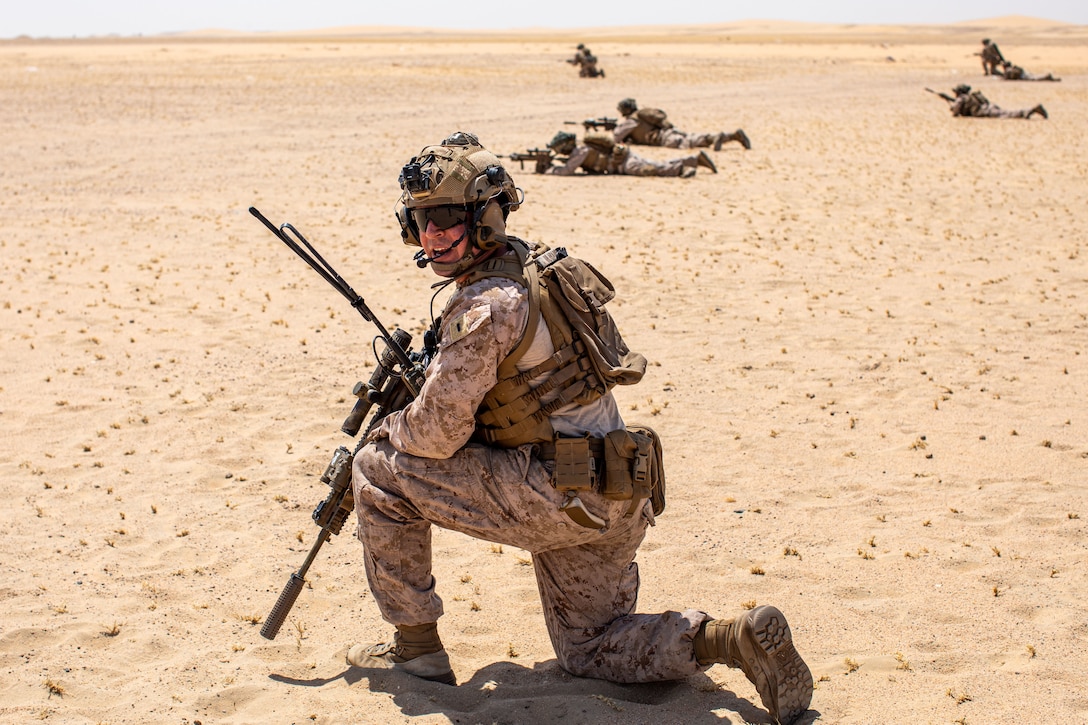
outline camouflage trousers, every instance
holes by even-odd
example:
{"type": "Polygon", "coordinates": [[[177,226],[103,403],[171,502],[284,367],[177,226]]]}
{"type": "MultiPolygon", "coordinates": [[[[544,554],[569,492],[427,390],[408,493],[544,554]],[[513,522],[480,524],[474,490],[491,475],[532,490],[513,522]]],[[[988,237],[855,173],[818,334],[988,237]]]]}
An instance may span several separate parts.
{"type": "Polygon", "coordinates": [[[1028,118],[1028,114],[1030,113],[1030,109],[1006,110],[994,105],[987,105],[978,110],[974,117],[989,118],[1028,118]]]}
{"type": "Polygon", "coordinates": [[[354,458],[353,487],[369,585],[384,619],[393,625],[416,625],[437,621],[444,611],[432,572],[431,525],[530,551],[549,636],[560,665],[571,674],[627,683],[680,679],[706,669],[695,661],[693,640],[707,613],[692,610],[634,614],[640,579],[634,558],[652,516],[648,502],[641,513],[624,519],[629,502],[609,501],[592,492],[581,497],[587,507],[609,523],[601,532],[579,526],[557,509],[563,498],[550,484],[550,474],[527,445],[516,449],[498,449],[470,444],[446,460],[426,459],[397,452],[386,439],[367,444],[354,458]]]}
{"type": "Polygon", "coordinates": [[[654,161],[629,152],[616,173],[627,175],[642,176],[653,176],[670,177],[681,176],[685,168],[693,168],[697,166],[699,156],[695,155],[664,161],[654,161]]]}
{"type": "Polygon", "coordinates": [[[719,134],[715,133],[691,134],[670,128],[660,130],[658,137],[658,145],[671,148],[692,148],[709,147],[714,144],[719,134]]]}

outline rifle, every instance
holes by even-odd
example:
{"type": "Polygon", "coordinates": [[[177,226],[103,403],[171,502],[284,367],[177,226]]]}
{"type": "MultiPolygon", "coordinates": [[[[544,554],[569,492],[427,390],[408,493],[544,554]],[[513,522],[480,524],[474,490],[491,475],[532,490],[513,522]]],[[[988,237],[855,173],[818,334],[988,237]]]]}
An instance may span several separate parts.
{"type": "Polygon", "coordinates": [[[563,121],[567,125],[576,125],[580,122],[587,131],[602,128],[606,131],[613,131],[618,124],[618,118],[600,117],[593,119],[587,119],[581,122],[571,121],[563,121]]]}
{"type": "Polygon", "coordinates": [[[289,223],[276,227],[254,207],[249,207],[250,213],[259,220],[278,238],[316,271],[351,303],[367,321],[374,322],[380,333],[373,343],[381,336],[387,346],[377,358],[377,367],[366,383],[357,382],[352,390],[357,399],[351,412],[341,427],[342,432],[354,438],[373,405],[378,405],[353,453],[342,445],[337,448],[320,480],[330,486],[329,494],[313,511],[312,518],[321,530],[300,568],[292,574],[277,600],[260,632],[261,636],[270,640],[274,639],[295,602],[305,583],[305,576],[320,549],[332,535],[338,535],[347,518],[355,508],[351,484],[351,473],[354,456],[367,441],[367,436],[386,415],[402,408],[418,395],[423,382],[426,368],[436,351],[437,345],[433,328],[424,335],[423,349],[417,353],[410,350],[411,335],[403,329],[395,329],[391,335],[380,322],[364,301],[298,231],[289,223]]]}
{"type": "Polygon", "coordinates": [[[937,95],[948,102],[954,102],[956,99],[942,92],[938,92],[926,87],[924,90],[933,94],[937,95]]]}
{"type": "Polygon", "coordinates": [[[524,164],[527,161],[533,162],[539,165],[543,162],[549,165],[554,157],[554,153],[551,149],[545,148],[531,148],[524,152],[514,152],[505,157],[500,156],[500,158],[508,158],[514,161],[518,161],[521,169],[525,169],[524,164]]]}

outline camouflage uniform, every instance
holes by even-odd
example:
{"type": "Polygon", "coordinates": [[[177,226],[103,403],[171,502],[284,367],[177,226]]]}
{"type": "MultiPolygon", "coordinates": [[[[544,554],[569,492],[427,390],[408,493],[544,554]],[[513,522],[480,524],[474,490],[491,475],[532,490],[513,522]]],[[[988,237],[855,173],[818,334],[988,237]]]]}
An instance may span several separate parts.
{"type": "Polygon", "coordinates": [[[721,135],[717,133],[688,134],[670,126],[662,128],[655,127],[632,114],[619,123],[612,132],[617,143],[625,142],[634,144],[658,146],[673,148],[696,148],[713,146],[721,135]]]}
{"type": "MultiPolygon", "coordinates": [[[[551,484],[551,462],[540,460],[532,444],[506,450],[471,443],[477,409],[485,394],[497,383],[497,367],[517,345],[529,313],[525,288],[507,278],[489,277],[458,288],[443,312],[440,349],[431,363],[419,397],[404,409],[389,415],[355,457],[353,483],[367,578],[384,619],[395,625],[419,625],[437,621],[443,612],[431,566],[431,525],[436,525],[482,539],[524,549],[531,552],[548,633],[561,666],[572,674],[628,683],[681,679],[706,668],[696,661],[693,643],[701,625],[711,618],[699,610],[634,615],[639,581],[635,555],[653,515],[648,501],[637,515],[624,519],[628,501],[611,501],[591,492],[580,495],[585,506],[609,524],[602,532],[578,526],[558,509],[564,498],[551,484]]],[[[567,406],[551,417],[557,433],[601,435],[624,425],[610,393],[587,406],[567,406]]],[[[517,367],[526,371],[553,352],[546,325],[541,320],[534,342],[517,367]]]]}
{"type": "Polygon", "coordinates": [[[1000,73],[1005,80],[1024,81],[1061,81],[1051,73],[1041,76],[1029,73],[1021,67],[1008,62],[1003,63],[1003,69],[1000,73]]]}
{"type": "Polygon", "coordinates": [[[983,49],[977,54],[981,56],[981,60],[984,71],[984,75],[998,75],[997,67],[1005,61],[997,45],[988,39],[982,39],[983,49]]]}
{"type": "Polygon", "coordinates": [[[697,166],[702,158],[704,166],[709,160],[705,155],[695,154],[666,161],[654,161],[640,156],[622,144],[617,144],[612,154],[605,154],[587,145],[577,146],[563,165],[549,167],[543,173],[566,176],[572,175],[581,168],[588,174],[613,174],[643,176],[679,177],[688,178],[695,175],[697,166]]]}
{"type": "Polygon", "coordinates": [[[597,68],[597,58],[590,50],[582,45],[579,45],[574,57],[567,62],[580,66],[579,67],[579,76],[592,78],[605,76],[604,71],[597,68]]]}
{"type": "Polygon", "coordinates": [[[1005,110],[989,102],[987,98],[979,91],[972,91],[958,94],[949,107],[953,116],[987,118],[1030,118],[1031,114],[1038,113],[1047,118],[1045,110],[1040,105],[1031,109],[1005,110]]]}

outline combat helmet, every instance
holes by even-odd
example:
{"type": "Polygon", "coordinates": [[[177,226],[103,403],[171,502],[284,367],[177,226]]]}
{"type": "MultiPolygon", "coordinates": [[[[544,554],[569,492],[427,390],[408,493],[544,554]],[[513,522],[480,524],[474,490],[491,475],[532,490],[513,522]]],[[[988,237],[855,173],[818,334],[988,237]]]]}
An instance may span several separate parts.
{"type": "Polygon", "coordinates": [[[963,95],[971,92],[971,86],[962,83],[953,88],[953,92],[957,95],[963,95]]]}
{"type": "Polygon", "coordinates": [[[523,195],[496,155],[485,149],[474,134],[458,131],[443,140],[440,144],[425,147],[403,167],[398,180],[402,191],[396,211],[404,244],[421,247],[418,211],[438,207],[450,207],[453,215],[462,210],[470,247],[462,259],[453,264],[432,263],[435,273],[449,277],[458,276],[507,243],[505,220],[509,213],[519,208],[523,195]]]}
{"type": "Polygon", "coordinates": [[[624,98],[618,103],[617,108],[620,114],[626,116],[631,114],[638,110],[638,106],[634,98],[624,98]]]}
{"type": "Polygon", "coordinates": [[[576,134],[564,131],[559,131],[547,144],[548,148],[561,155],[568,155],[576,148],[576,134]]]}

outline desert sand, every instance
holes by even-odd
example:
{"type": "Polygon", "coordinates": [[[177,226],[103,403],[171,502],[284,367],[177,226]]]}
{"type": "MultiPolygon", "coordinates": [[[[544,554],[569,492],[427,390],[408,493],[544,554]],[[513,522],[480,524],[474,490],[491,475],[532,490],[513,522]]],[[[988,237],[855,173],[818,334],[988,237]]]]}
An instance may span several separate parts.
{"type": "MultiPolygon", "coordinates": [[[[609,275],[620,293],[612,308],[630,345],[652,361],[642,385],[616,390],[627,421],[652,425],[665,439],[669,504],[639,553],[642,612],[692,607],[730,618],[759,603],[781,607],[818,682],[806,723],[1088,723],[1088,484],[1088,28],[1028,18],[1005,18],[951,26],[877,27],[755,22],[716,26],[477,34],[357,28],[255,37],[212,32],[167,38],[0,42],[0,210],[0,496],[0,721],[7,723],[765,723],[769,718],[742,672],[718,666],[682,682],[632,687],[570,677],[558,667],[547,637],[527,553],[437,531],[435,569],[447,612],[440,625],[460,687],[347,667],[346,647],[389,636],[366,586],[353,524],[322,550],[279,637],[262,640],[259,627],[318,532],[309,515],[328,490],[318,479],[335,447],[352,443],[339,429],[356,383],[374,370],[373,327],[246,212],[250,205],[303,231],[388,326],[418,332],[428,317],[432,273],[414,266],[393,219],[399,169],[418,149],[462,128],[502,155],[546,143],[565,122],[612,115],[623,96],[665,109],[681,130],[747,130],[753,150],[730,143],[714,155],[721,173],[678,179],[541,177],[511,166],[527,202],[509,219],[512,233],[576,252],[609,275]],[[925,87],[944,91],[966,81],[1005,109],[1045,104],[1050,120],[955,119],[925,87]],[[985,36],[1028,71],[1060,75],[1062,83],[1015,83],[984,77],[974,53],[985,36]],[[607,78],[585,81],[565,62],[578,41],[591,45],[607,78]]],[[[640,148],[660,160],[683,152],[640,148]]]]}

